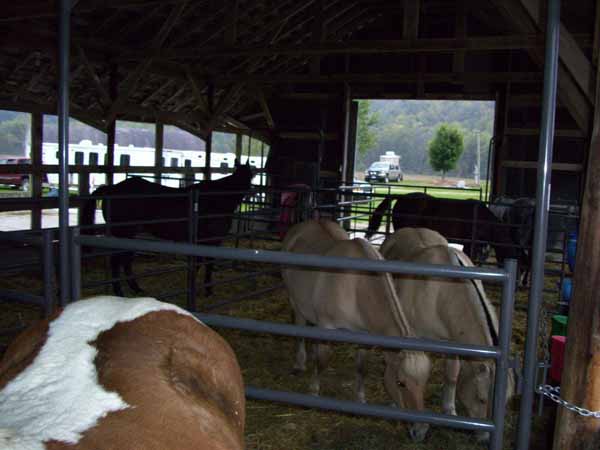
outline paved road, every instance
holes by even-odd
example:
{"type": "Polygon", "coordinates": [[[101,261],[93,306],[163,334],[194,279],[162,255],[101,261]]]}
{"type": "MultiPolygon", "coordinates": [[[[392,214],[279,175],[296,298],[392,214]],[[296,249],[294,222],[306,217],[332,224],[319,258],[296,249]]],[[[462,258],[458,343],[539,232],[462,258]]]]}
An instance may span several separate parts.
{"type": "MultiPolygon", "coordinates": [[[[0,231],[7,231],[26,230],[30,229],[30,213],[23,211],[16,211],[12,212],[0,212],[0,231]]],[[[58,227],[58,209],[50,209],[42,211],[42,228],[54,228],[58,227]]],[[[70,209],[69,220],[70,225],[77,225],[77,209],[70,209]]],[[[101,211],[96,211],[96,223],[103,223],[101,211]]]]}

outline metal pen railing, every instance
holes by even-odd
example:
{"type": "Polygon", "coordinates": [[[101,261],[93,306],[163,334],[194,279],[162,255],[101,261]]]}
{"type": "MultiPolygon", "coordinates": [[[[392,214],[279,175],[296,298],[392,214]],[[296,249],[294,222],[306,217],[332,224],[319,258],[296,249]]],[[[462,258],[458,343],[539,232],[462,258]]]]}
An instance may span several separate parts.
{"type": "MultiPolygon", "coordinates": [[[[329,269],[360,270],[439,277],[476,279],[502,284],[502,300],[500,316],[499,346],[479,346],[407,337],[378,336],[365,333],[298,326],[212,315],[196,314],[205,323],[212,326],[233,328],[250,331],[383,347],[387,348],[444,353],[473,357],[495,359],[497,366],[491,420],[451,416],[429,412],[414,411],[311,396],[299,393],[283,392],[247,386],[246,394],[249,398],[262,399],[337,411],[440,425],[456,428],[491,432],[489,448],[495,450],[502,448],[512,320],[516,279],[516,262],[511,260],[506,262],[504,269],[495,269],[422,264],[354,258],[336,257],[268,251],[191,245],[187,243],[160,242],[79,235],[75,228],[72,239],[74,251],[73,270],[77,279],[81,279],[81,246],[127,250],[141,250],[190,256],[195,256],[329,269]]],[[[78,284],[74,283],[73,297],[79,298],[78,284]]]]}

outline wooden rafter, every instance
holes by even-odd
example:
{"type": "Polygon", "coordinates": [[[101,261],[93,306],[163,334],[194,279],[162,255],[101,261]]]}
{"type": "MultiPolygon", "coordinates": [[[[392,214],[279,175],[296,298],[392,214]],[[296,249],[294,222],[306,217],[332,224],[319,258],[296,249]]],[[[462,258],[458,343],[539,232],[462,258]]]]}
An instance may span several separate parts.
{"type": "Polygon", "coordinates": [[[275,123],[266,99],[263,89],[258,86],[254,86],[255,95],[261,108],[262,112],[267,124],[270,129],[275,129],[275,123]]]}
{"type": "MultiPolygon", "coordinates": [[[[581,129],[585,132],[589,132],[591,110],[589,102],[571,77],[561,60],[558,79],[559,89],[558,94],[562,104],[564,104],[581,129]]],[[[527,33],[535,33],[537,29],[533,19],[518,0],[490,0],[500,14],[504,17],[505,21],[513,26],[518,32],[527,33]]],[[[527,49],[528,53],[532,59],[539,67],[543,67],[543,62],[544,56],[542,51],[538,49],[527,49]]]]}
{"type": "MultiPolygon", "coordinates": [[[[579,87],[585,95],[588,101],[592,104],[594,103],[594,77],[592,65],[579,46],[574,38],[561,22],[560,29],[560,50],[559,57],[568,73],[573,77],[579,87]]],[[[539,0],[519,0],[537,26],[540,27],[542,23],[540,12],[540,4],[539,0]]]]}
{"type": "Polygon", "coordinates": [[[95,70],[89,61],[82,47],[76,44],[76,47],[80,62],[87,72],[90,79],[91,80],[97,94],[98,100],[99,105],[104,106],[111,104],[111,99],[108,93],[102,84],[100,78],[95,70]]]}
{"type": "Polygon", "coordinates": [[[403,3],[404,16],[403,17],[403,39],[417,39],[419,31],[420,9],[421,0],[404,0],[403,3]]]}

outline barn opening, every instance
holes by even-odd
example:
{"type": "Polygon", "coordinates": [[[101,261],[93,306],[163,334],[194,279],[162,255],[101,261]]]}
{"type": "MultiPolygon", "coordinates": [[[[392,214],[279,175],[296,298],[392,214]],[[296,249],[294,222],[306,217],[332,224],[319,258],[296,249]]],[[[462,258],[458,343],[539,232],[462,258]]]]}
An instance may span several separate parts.
{"type": "Polygon", "coordinates": [[[357,128],[355,166],[354,178],[358,181],[376,182],[381,183],[388,182],[393,184],[393,193],[423,192],[426,186],[429,194],[441,197],[462,199],[473,198],[488,201],[490,196],[489,180],[491,173],[489,164],[493,160],[496,101],[468,100],[396,100],[366,99],[358,101],[357,128]],[[429,147],[442,126],[455,131],[460,138],[462,144],[455,157],[443,156],[444,172],[432,160],[429,147]]]}

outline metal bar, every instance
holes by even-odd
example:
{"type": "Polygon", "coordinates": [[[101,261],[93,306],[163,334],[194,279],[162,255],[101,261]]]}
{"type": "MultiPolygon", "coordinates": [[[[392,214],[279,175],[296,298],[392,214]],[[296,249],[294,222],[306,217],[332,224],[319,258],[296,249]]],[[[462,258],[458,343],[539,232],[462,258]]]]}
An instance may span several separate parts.
{"type": "Polygon", "coordinates": [[[351,331],[340,329],[328,329],[245,319],[219,315],[197,313],[193,314],[208,326],[238,329],[255,332],[331,341],[383,347],[388,349],[432,352],[480,358],[496,359],[500,357],[501,351],[494,347],[455,343],[446,341],[425,339],[412,337],[374,335],[364,332],[351,331]]]}
{"type": "Polygon", "coordinates": [[[44,307],[45,299],[39,295],[35,295],[27,293],[5,289],[0,289],[0,297],[1,301],[15,302],[20,303],[25,303],[34,305],[44,307]]]}
{"type": "Polygon", "coordinates": [[[512,327],[512,318],[514,307],[517,272],[517,261],[510,259],[504,263],[505,270],[509,273],[508,279],[503,283],[502,290],[502,300],[499,325],[499,346],[501,355],[497,362],[495,380],[492,419],[496,429],[491,433],[489,448],[491,450],[501,450],[503,445],[504,420],[506,411],[507,382],[509,367],[509,361],[512,327]]]}
{"type": "Polygon", "coordinates": [[[53,232],[49,230],[42,230],[42,261],[43,279],[44,313],[44,317],[48,317],[52,313],[54,300],[54,291],[53,287],[54,273],[53,242],[53,232]]]}
{"type": "Polygon", "coordinates": [[[80,231],[78,227],[71,229],[71,241],[70,245],[71,251],[71,264],[72,268],[71,289],[71,301],[77,301],[81,299],[81,264],[82,260],[81,251],[81,246],[75,239],[80,235],[80,231]]]}
{"type": "Polygon", "coordinates": [[[69,234],[68,230],[69,220],[69,191],[68,176],[69,170],[68,161],[69,127],[69,68],[71,0],[60,0],[59,37],[58,46],[59,59],[58,70],[58,124],[59,158],[59,230],[60,297],[59,302],[62,307],[66,306],[70,289],[69,250],[69,234]]]}
{"type": "MultiPolygon", "coordinates": [[[[187,309],[191,311],[197,311],[196,290],[196,276],[197,272],[196,257],[188,256],[187,261],[188,268],[187,273],[187,309]]],[[[198,196],[196,190],[189,190],[189,212],[188,210],[189,225],[188,231],[189,235],[189,243],[195,245],[196,241],[198,202],[198,196]]]]}
{"type": "Polygon", "coordinates": [[[543,99],[537,177],[538,181],[536,197],[535,222],[532,261],[532,279],[527,320],[527,333],[525,346],[523,395],[521,396],[517,443],[517,450],[526,450],[529,446],[536,367],[538,334],[543,285],[545,249],[547,236],[547,229],[550,198],[551,164],[552,163],[557,87],[557,75],[559,48],[560,0],[549,0],[548,4],[546,38],[543,99]]]}
{"type": "Polygon", "coordinates": [[[374,260],[359,258],[320,256],[312,254],[304,254],[253,249],[239,249],[163,241],[153,241],[81,235],[77,240],[83,245],[94,247],[123,249],[130,250],[140,250],[227,259],[234,259],[246,261],[314,267],[365,271],[411,274],[436,277],[478,279],[485,281],[500,283],[509,276],[504,270],[473,267],[460,267],[449,265],[429,265],[395,261],[374,260]]]}
{"type": "Polygon", "coordinates": [[[246,386],[246,397],[253,399],[270,401],[321,409],[337,411],[345,413],[356,414],[395,420],[426,423],[437,426],[477,431],[490,432],[494,430],[493,424],[489,421],[458,416],[408,410],[387,406],[366,404],[355,402],[339,400],[331,398],[290,392],[264,389],[246,386]]]}

